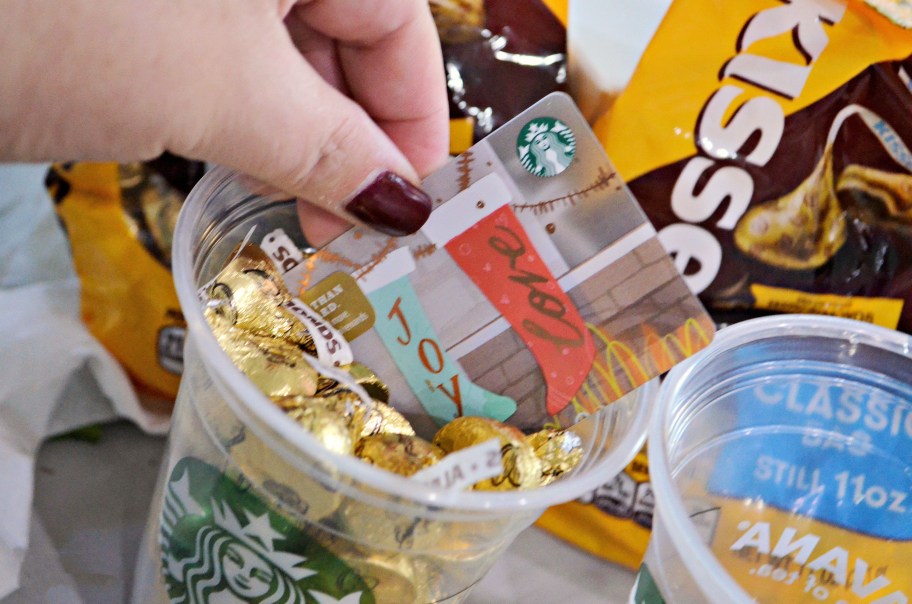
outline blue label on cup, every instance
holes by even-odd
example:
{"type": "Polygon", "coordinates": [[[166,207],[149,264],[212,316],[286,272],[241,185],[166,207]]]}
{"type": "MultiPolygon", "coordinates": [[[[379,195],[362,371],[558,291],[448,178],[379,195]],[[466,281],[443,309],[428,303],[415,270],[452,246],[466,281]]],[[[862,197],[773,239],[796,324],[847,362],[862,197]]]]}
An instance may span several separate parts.
{"type": "Polygon", "coordinates": [[[733,393],[737,415],[733,429],[723,437],[731,440],[722,449],[713,469],[709,483],[710,493],[734,498],[757,500],[796,515],[806,516],[857,532],[890,539],[912,540],[912,409],[908,401],[873,386],[865,386],[839,375],[813,375],[811,371],[794,373],[747,382],[733,393]]]}

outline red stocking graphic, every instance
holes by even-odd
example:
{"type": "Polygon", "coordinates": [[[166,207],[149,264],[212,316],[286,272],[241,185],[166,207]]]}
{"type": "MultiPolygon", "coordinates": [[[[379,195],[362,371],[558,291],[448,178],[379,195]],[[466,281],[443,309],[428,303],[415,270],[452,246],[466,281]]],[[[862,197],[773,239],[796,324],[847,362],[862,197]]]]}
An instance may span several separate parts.
{"type": "Polygon", "coordinates": [[[557,414],[566,406],[582,385],[591,368],[595,353],[594,344],[582,318],[569,298],[552,275],[509,206],[504,205],[447,242],[444,246],[454,260],[510,323],[536,358],[547,385],[546,407],[549,414],[557,414]]]}

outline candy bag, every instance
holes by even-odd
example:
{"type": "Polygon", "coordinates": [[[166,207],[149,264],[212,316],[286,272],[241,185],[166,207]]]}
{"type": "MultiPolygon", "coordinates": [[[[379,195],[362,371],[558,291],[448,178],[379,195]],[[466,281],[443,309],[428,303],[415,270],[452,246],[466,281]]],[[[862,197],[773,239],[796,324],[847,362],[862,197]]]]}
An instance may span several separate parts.
{"type": "MultiPolygon", "coordinates": [[[[839,314],[910,330],[908,298],[912,289],[910,234],[901,199],[912,199],[912,189],[901,195],[909,170],[907,150],[912,144],[912,102],[908,90],[912,36],[862,4],[812,1],[727,3],[716,0],[676,0],[638,64],[628,88],[612,99],[611,107],[596,123],[596,132],[649,217],[691,287],[724,323],[771,311],[794,311],[839,314]],[[804,237],[804,242],[770,234],[765,251],[748,243],[765,201],[783,199],[806,184],[816,168],[835,182],[828,194],[830,213],[815,217],[795,211],[795,223],[830,222],[830,236],[804,237]],[[772,90],[787,81],[795,86],[791,99],[772,90]],[[804,260],[788,259],[804,251],[804,260]],[[756,165],[769,154],[767,165],[756,165]]],[[[548,509],[537,525],[598,556],[632,568],[637,568],[649,541],[653,500],[645,448],[625,471],[582,500],[548,509]]],[[[626,30],[602,46],[636,46],[626,30]]],[[[588,55],[571,57],[571,66],[605,60],[588,55]]],[[[581,82],[571,82],[570,90],[591,93],[581,82]]],[[[591,51],[594,45],[576,44],[577,52],[591,51]]],[[[627,15],[629,23],[641,22],[643,15],[627,15]]]]}
{"type": "Polygon", "coordinates": [[[47,174],[46,183],[68,236],[77,273],[81,281],[81,303],[83,319],[91,332],[122,364],[140,391],[148,394],[142,400],[155,412],[167,412],[176,393],[181,374],[185,324],[174,289],[170,269],[171,236],[178,212],[186,194],[203,172],[203,164],[164,155],[153,162],[118,165],[114,163],[74,163],[53,165],[47,174]]]}
{"type": "Polygon", "coordinates": [[[864,4],[817,0],[726,3],[713,0],[681,0],[675,3],[646,51],[631,82],[610,113],[597,122],[595,130],[655,226],[691,288],[722,321],[767,312],[809,312],[852,317],[909,332],[912,328],[912,233],[908,208],[912,205],[912,103],[909,81],[912,35],[864,4]]]}

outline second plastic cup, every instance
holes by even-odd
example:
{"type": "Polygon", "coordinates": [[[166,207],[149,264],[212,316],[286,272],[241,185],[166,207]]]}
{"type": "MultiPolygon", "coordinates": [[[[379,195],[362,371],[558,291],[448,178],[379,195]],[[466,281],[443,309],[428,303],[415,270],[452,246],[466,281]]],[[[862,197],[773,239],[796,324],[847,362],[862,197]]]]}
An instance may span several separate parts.
{"type": "Polygon", "coordinates": [[[651,474],[657,505],[652,537],[630,601],[639,604],[709,602],[715,604],[806,602],[899,604],[907,602],[912,591],[909,563],[912,551],[912,339],[905,334],[845,319],[796,315],[752,320],[723,329],[710,347],[673,370],[663,384],[649,435],[651,474]]]}

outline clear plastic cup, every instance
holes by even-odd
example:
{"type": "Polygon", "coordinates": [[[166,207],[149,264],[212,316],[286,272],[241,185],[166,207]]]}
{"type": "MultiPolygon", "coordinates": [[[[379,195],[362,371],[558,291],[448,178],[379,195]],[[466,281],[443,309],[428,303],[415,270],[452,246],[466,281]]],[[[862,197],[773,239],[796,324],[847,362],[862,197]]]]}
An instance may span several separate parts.
{"type": "Polygon", "coordinates": [[[530,525],[546,507],[578,497],[608,480],[629,462],[643,442],[657,385],[653,381],[577,424],[575,430],[584,441],[585,458],[574,471],[546,487],[512,492],[449,491],[422,485],[350,457],[329,453],[313,436],[286,417],[233,364],[219,346],[204,318],[196,291],[212,278],[254,223],[264,234],[279,226],[289,231],[297,222],[294,201],[255,194],[236,176],[219,168],[206,176],[188,197],[175,232],[174,277],[188,327],[183,378],[174,413],[168,448],[137,566],[133,602],[269,602],[345,603],[461,602],[519,533],[530,525]]]}
{"type": "Polygon", "coordinates": [[[794,314],[752,320],[722,329],[711,346],[673,370],[662,385],[649,435],[650,469],[657,506],[651,541],[630,600],[638,604],[655,602],[732,604],[755,602],[901,603],[912,593],[908,561],[912,560],[912,340],[907,335],[852,320],[794,314]]]}

